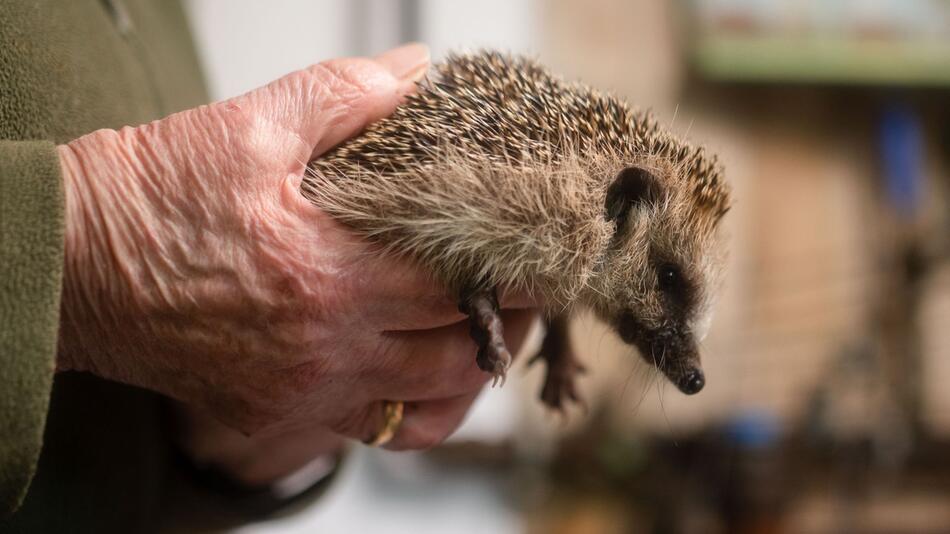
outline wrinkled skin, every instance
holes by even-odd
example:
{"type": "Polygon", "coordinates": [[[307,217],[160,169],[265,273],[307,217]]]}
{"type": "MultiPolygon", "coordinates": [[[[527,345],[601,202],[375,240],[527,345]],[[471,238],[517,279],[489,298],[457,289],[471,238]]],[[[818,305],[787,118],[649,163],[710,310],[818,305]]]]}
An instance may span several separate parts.
{"type": "MultiPolygon", "coordinates": [[[[181,112],[143,126],[97,131],[60,147],[66,190],[66,261],[58,369],[81,370],[162,393],[186,406],[185,429],[204,457],[214,457],[216,440],[203,439],[202,432],[219,421],[252,437],[242,447],[264,446],[270,456],[280,457],[281,446],[289,450],[281,466],[260,467],[246,478],[259,482],[291,470],[316,454],[340,445],[335,435],[367,440],[381,425],[381,400],[407,400],[406,417],[390,448],[425,448],[439,443],[455,429],[489,376],[477,368],[465,317],[444,289],[409,263],[382,256],[308,203],[298,192],[307,161],[360,131],[367,123],[389,114],[427,68],[427,52],[419,47],[394,51],[378,58],[331,61],[286,76],[262,88],[230,100],[181,112]]],[[[518,348],[534,316],[527,301],[502,297],[503,314],[509,347],[518,348]]],[[[229,432],[216,426],[211,433],[229,432]]]]}

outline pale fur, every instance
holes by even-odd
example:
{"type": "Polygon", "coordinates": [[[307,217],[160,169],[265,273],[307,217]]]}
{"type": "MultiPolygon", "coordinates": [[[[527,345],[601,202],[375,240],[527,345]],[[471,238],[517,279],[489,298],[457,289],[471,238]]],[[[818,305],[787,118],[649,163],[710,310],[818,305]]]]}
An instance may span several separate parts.
{"type": "Polygon", "coordinates": [[[712,295],[722,257],[715,249],[715,227],[728,206],[728,192],[715,159],[667,134],[650,116],[585,86],[563,82],[530,60],[490,53],[452,57],[393,116],[372,126],[363,134],[312,163],[301,192],[318,207],[392,253],[410,256],[439,276],[454,291],[499,287],[538,295],[550,313],[562,313],[577,304],[587,304],[609,321],[623,310],[633,310],[651,326],[664,322],[650,255],[658,250],[678,261],[700,292],[701,305],[690,311],[690,321],[698,325],[712,295]],[[606,220],[604,202],[607,188],[620,171],[631,166],[650,168],[662,186],[663,196],[657,204],[637,208],[624,230],[606,220]]]}

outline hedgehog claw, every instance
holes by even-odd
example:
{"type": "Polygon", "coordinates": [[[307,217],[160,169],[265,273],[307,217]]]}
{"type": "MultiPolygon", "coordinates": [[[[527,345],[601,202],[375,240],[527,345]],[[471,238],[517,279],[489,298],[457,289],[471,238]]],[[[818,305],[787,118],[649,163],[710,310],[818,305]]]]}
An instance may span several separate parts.
{"type": "Polygon", "coordinates": [[[507,374],[505,369],[503,368],[493,373],[491,387],[493,388],[497,386],[499,387],[503,387],[506,381],[507,374]]]}
{"type": "MultiPolygon", "coordinates": [[[[506,381],[508,364],[511,360],[510,355],[506,357],[508,358],[502,357],[495,360],[493,369],[490,370],[484,369],[488,372],[490,372],[492,377],[491,382],[491,387],[493,388],[497,386],[503,387],[506,381]]],[[[507,351],[505,351],[506,355],[507,351]]]]}

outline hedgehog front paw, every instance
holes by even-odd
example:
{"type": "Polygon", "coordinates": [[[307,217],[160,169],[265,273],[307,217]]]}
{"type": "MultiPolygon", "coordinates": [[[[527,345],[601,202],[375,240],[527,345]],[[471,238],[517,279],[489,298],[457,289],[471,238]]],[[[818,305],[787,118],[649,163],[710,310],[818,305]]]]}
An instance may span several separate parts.
{"type": "Polygon", "coordinates": [[[479,348],[476,360],[478,367],[482,370],[492,375],[492,387],[498,385],[503,386],[506,380],[507,372],[511,362],[512,358],[503,341],[501,344],[489,344],[479,348]]]}
{"type": "Polygon", "coordinates": [[[503,323],[500,316],[500,309],[494,290],[473,292],[461,301],[459,307],[462,312],[468,314],[470,318],[470,335],[478,346],[476,362],[480,369],[493,375],[492,386],[504,385],[508,368],[512,360],[511,356],[506,346],[503,335],[503,323]]]}

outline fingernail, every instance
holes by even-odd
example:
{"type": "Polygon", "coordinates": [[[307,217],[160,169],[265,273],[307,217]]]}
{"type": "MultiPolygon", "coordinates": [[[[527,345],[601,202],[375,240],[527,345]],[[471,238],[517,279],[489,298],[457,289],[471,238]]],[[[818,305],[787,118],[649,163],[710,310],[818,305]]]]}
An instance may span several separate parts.
{"type": "Polygon", "coordinates": [[[418,81],[424,76],[428,68],[430,60],[429,50],[426,45],[419,43],[411,43],[388,51],[376,57],[375,61],[389,70],[391,74],[402,81],[418,81]]]}

